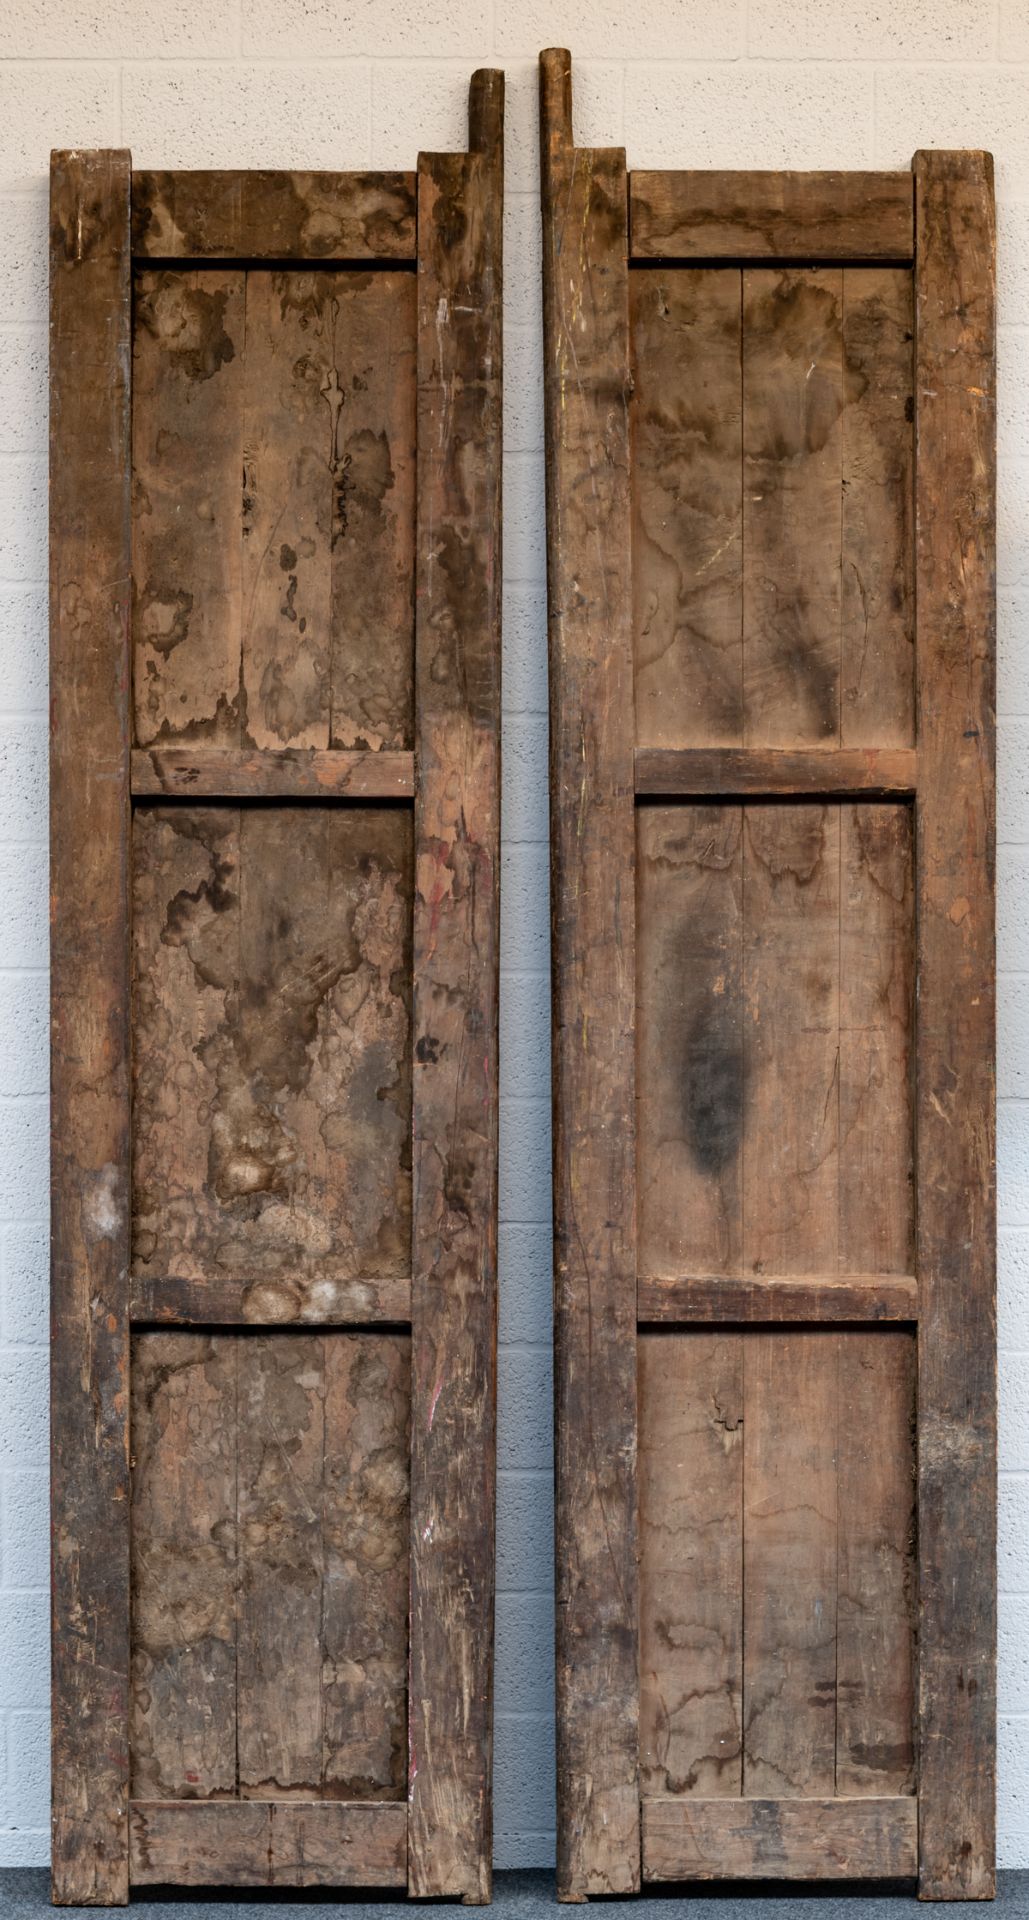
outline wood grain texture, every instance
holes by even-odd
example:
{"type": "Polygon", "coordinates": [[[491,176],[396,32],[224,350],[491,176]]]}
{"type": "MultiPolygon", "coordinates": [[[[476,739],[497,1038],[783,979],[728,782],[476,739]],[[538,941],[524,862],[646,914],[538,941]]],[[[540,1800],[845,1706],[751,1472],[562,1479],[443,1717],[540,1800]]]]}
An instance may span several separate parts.
{"type": "Polygon", "coordinates": [[[733,1879],[841,1880],[914,1877],[917,1859],[917,1816],[915,1800],[899,1796],[869,1799],[811,1797],[736,1801],[667,1798],[648,1801],[643,1808],[643,1874],[647,1881],[733,1879]]]}
{"type": "Polygon", "coordinates": [[[409,1339],[397,1333],[237,1334],[191,1331],[138,1333],[133,1346],[132,1663],[132,1782],[134,1799],[401,1800],[405,1776],[410,1365],[409,1339]]]}
{"type": "Polygon", "coordinates": [[[324,750],[246,750],[211,747],[158,747],[134,750],[130,760],[133,796],[216,799],[408,799],[414,793],[414,757],[412,751],[324,750]]]}
{"type": "Polygon", "coordinates": [[[129,1283],[130,1319],[135,1323],[191,1326],[354,1325],[398,1325],[410,1322],[411,1283],[408,1275],[373,1277],[354,1275],[331,1285],[297,1289],[261,1275],[232,1272],[199,1278],[170,1274],[131,1275],[129,1283]]]}
{"type": "Polygon", "coordinates": [[[914,740],[913,285],[910,270],[885,269],[843,271],[843,315],[842,518],[840,738],[843,746],[904,747],[914,740]]]}
{"type": "Polygon", "coordinates": [[[818,798],[913,796],[917,787],[917,752],[912,748],[799,750],[751,748],[641,748],[635,750],[636,793],[640,797],[713,798],[793,796],[818,798]]]}
{"type": "Polygon", "coordinates": [[[240,493],[244,451],[242,398],[245,361],[245,275],[238,270],[209,273],[145,272],[136,277],[133,325],[133,681],[135,740],[143,745],[174,735],[227,743],[240,737],[239,640],[241,617],[240,493]]]}
{"type": "Polygon", "coordinates": [[[144,258],[296,259],[414,260],[416,219],[415,176],[410,173],[320,173],[253,171],[136,171],[132,177],[132,245],[134,254],[144,258]]]}
{"type": "Polygon", "coordinates": [[[494,1545],[501,526],[503,75],[485,69],[470,82],[468,154],[421,156],[419,175],[418,370],[418,517],[416,675],[418,786],[415,805],[414,979],[414,1084],[412,1548],[409,1744],[409,1892],[482,1903],[490,1898],[492,1841],[491,1760],[494,1545]]]}
{"type": "Polygon", "coordinates": [[[642,1274],[638,1284],[638,1316],[642,1323],[746,1323],[750,1322],[891,1321],[915,1322],[918,1316],[918,1286],[914,1275],[814,1275],[806,1277],[642,1274]]]}
{"type": "Polygon", "coordinates": [[[134,826],[134,1272],[213,1282],[223,1299],[228,1280],[237,1277],[240,1317],[286,1319],[340,1311],[352,1279],[401,1277],[409,1270],[410,823],[397,809],[137,807],[134,826]]]}
{"type": "Polygon", "coordinates": [[[134,337],[134,670],[136,738],[140,745],[198,742],[272,749],[398,750],[411,747],[414,561],[415,277],[399,272],[164,270],[138,275],[134,337]]]}
{"type": "Polygon", "coordinates": [[[743,1794],[748,1798],[832,1795],[835,1790],[838,1338],[831,1330],[752,1332],[744,1342],[744,1520],[746,1573],[743,1602],[744,1677],[743,1794]]]}
{"type": "Polygon", "coordinates": [[[626,172],[623,151],[577,150],[572,142],[570,57],[561,49],[540,55],[551,747],[554,1078],[554,1163],[557,1570],[558,1891],[564,1901],[637,1890],[639,1884],[635,1306],[633,687],[628,405],[630,387],[626,172]]]}
{"type": "Polygon", "coordinates": [[[914,209],[911,173],[633,171],[629,177],[631,250],[633,259],[759,259],[811,261],[910,260],[914,245],[914,209]]]}
{"type": "Polygon", "coordinates": [[[744,1359],[741,1339],[725,1330],[680,1338],[658,1334],[639,1337],[640,1773],[644,1801],[663,1794],[739,1798],[742,1792],[744,1504],[744,1359]]]}
{"type": "Polygon", "coordinates": [[[843,277],[841,270],[751,270],[743,273],[743,519],[744,741],[751,746],[836,745],[840,738],[840,538],[843,277]]]}
{"type": "Polygon", "coordinates": [[[838,1484],[839,1535],[836,1640],[836,1794],[842,1795],[914,1794],[916,1785],[914,1734],[917,1601],[915,1547],[915,1344],[907,1331],[882,1329],[867,1334],[851,1330],[839,1339],[838,1484]]]}
{"type": "Polygon", "coordinates": [[[921,1289],[919,1356],[920,1818],[919,1892],[926,1898],[990,1898],[994,1894],[996,1329],[995,1325],[994,1022],[995,274],[992,160],[985,154],[917,154],[916,372],[918,729],[921,775],[918,809],[917,1267],[921,1289]]]}
{"type": "Polygon", "coordinates": [[[407,1808],[401,1804],[208,1802],[145,1802],[134,1802],[129,1813],[133,1886],[153,1885],[305,1888],[309,1887],[404,1888],[407,1868],[407,1808]]]}
{"type": "Polygon", "coordinates": [[[55,153],[51,170],[51,378],[50,507],[52,1038],[51,1176],[52,1188],[51,1305],[55,1337],[51,1369],[53,1597],[52,1896],[57,1904],[123,1904],[128,1898],[128,1249],[129,1072],[127,874],[128,804],[128,632],[130,605],[130,158],[128,153],[55,153]]]}
{"type": "Polygon", "coordinates": [[[719,271],[652,271],[630,275],[633,393],[633,599],[637,736],[653,748],[739,742],[743,736],[743,653],[742,336],[739,274],[719,271]]]}

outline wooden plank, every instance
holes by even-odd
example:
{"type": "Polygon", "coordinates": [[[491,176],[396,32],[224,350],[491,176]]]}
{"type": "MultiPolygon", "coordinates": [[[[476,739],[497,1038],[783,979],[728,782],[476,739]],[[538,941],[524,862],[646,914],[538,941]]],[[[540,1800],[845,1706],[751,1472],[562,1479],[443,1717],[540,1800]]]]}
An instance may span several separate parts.
{"type": "Polygon", "coordinates": [[[871,1799],[823,1798],[720,1800],[669,1798],[647,1800],[643,1810],[644,1877],[649,1881],[732,1879],[850,1880],[862,1878],[905,1878],[914,1875],[917,1857],[917,1813],[914,1798],[901,1796],[871,1799]]]}
{"type": "Polygon", "coordinates": [[[988,154],[917,154],[916,375],[918,732],[921,774],[917,819],[919,1020],[917,1042],[918,1271],[922,1293],[919,1347],[919,1591],[920,1891],[923,1897],[988,1898],[994,1894],[995,1568],[994,804],[995,278],[992,162],[988,154]]]}
{"type": "Polygon", "coordinates": [[[633,379],[633,589],[637,738],[648,747],[737,744],[743,740],[741,287],[739,272],[687,270],[668,273],[655,270],[633,274],[629,281],[633,379]]]}
{"type": "Polygon", "coordinates": [[[132,1686],[130,1712],[131,1790],[134,1799],[198,1799],[236,1793],[236,1589],[237,1555],[236,1472],[236,1342],[216,1335],[188,1332],[137,1335],[132,1347],[132,1686]]]}
{"type": "Polygon", "coordinates": [[[914,1260],[913,1109],[915,936],[912,809],[901,805],[856,805],[840,809],[839,1271],[875,1274],[912,1273],[914,1260]]]}
{"type": "Polygon", "coordinates": [[[916,1321],[918,1314],[918,1285],[913,1275],[811,1275],[796,1279],[777,1275],[735,1276],[716,1273],[712,1275],[644,1275],[638,1283],[638,1311],[640,1322],[678,1324],[692,1323],[916,1321]]]}
{"type": "Polygon", "coordinates": [[[839,808],[799,804],[751,805],[744,811],[744,967],[746,1128],[743,1157],[743,1271],[747,1273],[818,1274],[837,1271],[838,1231],[839,975],[839,808]]]}
{"type": "Polygon", "coordinates": [[[422,155],[419,176],[416,732],[419,775],[415,807],[413,1227],[409,1892],[488,1902],[491,1883],[491,1719],[495,1423],[500,587],[503,132],[503,75],[484,69],[470,82],[468,155],[422,155]]]}
{"type": "Polygon", "coordinates": [[[410,750],[394,751],[297,750],[263,751],[208,747],[152,747],[131,753],[131,779],[133,796],[216,799],[343,799],[409,799],[414,793],[414,756],[410,750]]]}
{"type": "Polygon", "coordinates": [[[235,1272],[197,1277],[161,1274],[133,1275],[130,1280],[130,1320],[141,1323],[190,1326],[273,1325],[397,1325],[410,1321],[410,1276],[352,1276],[332,1282],[319,1281],[297,1284],[294,1276],[284,1284],[281,1278],[235,1272]]]}
{"type": "Polygon", "coordinates": [[[914,738],[914,688],[913,283],[909,269],[843,270],[843,349],[844,371],[842,541],[841,741],[846,746],[909,746],[914,738]]]}
{"type": "Polygon", "coordinates": [[[53,1541],[53,1898],[57,1904],[122,1904],[128,1897],[128,1266],[129,1061],[127,891],[128,783],[128,633],[130,602],[130,157],[125,151],[55,153],[51,173],[51,453],[50,466],[52,1034],[51,1178],[52,1184],[51,1301],[55,1338],[51,1374],[53,1541]]]}
{"type": "Polygon", "coordinates": [[[236,1490],[239,1541],[236,1748],[239,1797],[280,1802],[318,1797],[323,1770],[321,1622],[324,1583],[323,1472],[327,1446],[323,1345],[317,1334],[255,1335],[236,1340],[238,1385],[236,1490]]]}
{"type": "Polygon", "coordinates": [[[749,270],[743,276],[744,583],[743,594],[745,744],[758,747],[840,744],[840,549],[841,414],[843,406],[842,273],[838,270],[749,270]]]}
{"type": "Polygon", "coordinates": [[[225,1802],[134,1802],[131,1808],[132,1885],[271,1887],[403,1887],[406,1879],[407,1809],[402,1803],[348,1803],[340,1801],[267,1803],[225,1802]]]}
{"type": "Polygon", "coordinates": [[[633,171],[629,178],[631,250],[633,259],[774,259],[786,262],[910,260],[914,249],[914,207],[910,172],[809,172],[633,171]]]}
{"type": "Polygon", "coordinates": [[[625,161],[623,151],[577,151],[572,140],[570,56],[550,49],[540,62],[552,786],[556,1446],[557,1547],[558,1893],[566,1901],[639,1887],[638,1711],[635,1486],[636,1410],[635,1323],[634,957],[631,528],[627,402],[630,389],[625,161]]]}
{"type": "Polygon", "coordinates": [[[238,1304],[232,1317],[277,1320],[345,1316],[359,1296],[352,1281],[404,1278],[410,1258],[407,1150],[410,1103],[409,1021],[411,844],[409,815],[397,809],[234,808],[173,805],[135,809],[134,1274],[211,1283],[222,1303],[235,1276],[238,1304]]]}
{"type": "Polygon", "coordinates": [[[324,1529],[324,1577],[320,1634],[322,1657],[323,1790],[327,1796],[358,1800],[405,1800],[407,1767],[407,1701],[410,1438],[410,1341],[405,1336],[340,1334],[323,1339],[326,1452],[323,1469],[324,1529]]]}
{"type": "Polygon", "coordinates": [[[243,385],[245,329],[243,272],[225,270],[204,273],[147,271],[136,277],[133,323],[133,680],[135,739],[141,744],[172,740],[238,742],[240,734],[239,642],[241,619],[241,479],[244,455],[243,385]]]}
{"type": "Polygon", "coordinates": [[[656,1333],[639,1338],[640,1766],[643,1801],[664,1794],[738,1797],[742,1793],[743,1571],[743,1344],[738,1334],[697,1332],[685,1335],[656,1333]]]}
{"type": "Polygon", "coordinates": [[[242,684],[246,743],[263,749],[326,748],[330,745],[331,545],[337,505],[338,374],[332,340],[333,275],[250,272],[246,284],[246,351],[244,367],[244,427],[242,684]]]}
{"type": "Polygon", "coordinates": [[[915,1793],[914,1700],[917,1579],[915,1560],[915,1344],[909,1332],[885,1328],[867,1332],[848,1331],[839,1340],[838,1495],[839,1533],[836,1698],[836,1793],[841,1796],[915,1793]]]}
{"type": "Polygon", "coordinates": [[[731,1274],[742,1264],[742,1197],[744,1120],[743,817],[740,807],[645,807],[637,815],[637,1009],[638,1265],[641,1273],[692,1271],[731,1274]]]}
{"type": "Polygon", "coordinates": [[[642,797],[711,798],[795,796],[800,797],[910,797],[917,788],[917,752],[914,748],[797,750],[755,747],[743,749],[637,748],[635,755],[635,792],[642,797]]]}
{"type": "Polygon", "coordinates": [[[285,260],[414,260],[416,217],[415,175],[408,173],[318,173],[255,171],[135,171],[132,177],[133,212],[132,244],[135,255],[146,258],[204,258],[285,260]]]}
{"type": "Polygon", "coordinates": [[[332,359],[322,387],[332,413],[333,502],[330,569],[330,745],[335,748],[386,750],[410,747],[413,735],[415,541],[416,277],[400,273],[332,275],[332,359]]]}
{"type": "Polygon", "coordinates": [[[744,1591],[743,1790],[748,1799],[782,1795],[831,1795],[835,1789],[836,1604],[837,1585],[837,1354],[840,1335],[826,1331],[752,1332],[744,1343],[744,1530],[746,1563],[744,1591]]]}

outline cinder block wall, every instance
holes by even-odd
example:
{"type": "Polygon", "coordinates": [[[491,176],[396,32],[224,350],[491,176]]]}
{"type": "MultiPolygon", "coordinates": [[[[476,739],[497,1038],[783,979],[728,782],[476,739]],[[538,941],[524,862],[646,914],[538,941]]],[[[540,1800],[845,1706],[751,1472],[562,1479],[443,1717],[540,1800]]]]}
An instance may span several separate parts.
{"type": "Polygon", "coordinates": [[[503,64],[508,76],[500,1465],[496,1829],[498,1866],[546,1864],[553,1858],[552,1610],[545,601],[535,55],[546,44],[570,44],[576,61],[577,137],[626,145],[634,166],[903,167],[919,145],[993,148],[1001,209],[1000,608],[1001,1862],[1029,1865],[1029,0],[902,0],[856,9],[851,0],[9,0],[0,20],[0,1864],[45,1863],[48,1851],[46,757],[46,169],[51,145],[127,144],[142,166],[410,167],[418,149],[463,145],[469,71],[477,64],[503,64]]]}

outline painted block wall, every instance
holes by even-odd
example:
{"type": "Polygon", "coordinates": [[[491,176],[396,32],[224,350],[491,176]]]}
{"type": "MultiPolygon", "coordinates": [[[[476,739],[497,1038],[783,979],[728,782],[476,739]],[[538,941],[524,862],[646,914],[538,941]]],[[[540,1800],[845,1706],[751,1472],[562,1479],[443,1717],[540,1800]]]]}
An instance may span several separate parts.
{"type": "Polygon", "coordinates": [[[576,134],[581,143],[626,143],[631,165],[850,168],[906,165],[918,145],[992,147],[1000,202],[1000,852],[1001,1864],[1029,1866],[1029,0],[9,0],[0,17],[0,1865],[44,1863],[48,1856],[48,1599],[47,1598],[46,170],[51,145],[129,145],[140,166],[411,167],[417,150],[463,146],[469,72],[478,64],[502,64],[508,73],[502,1161],[496,1864],[548,1864],[554,1857],[545,591],[535,57],[548,44],[570,44],[576,63],[576,134]]]}

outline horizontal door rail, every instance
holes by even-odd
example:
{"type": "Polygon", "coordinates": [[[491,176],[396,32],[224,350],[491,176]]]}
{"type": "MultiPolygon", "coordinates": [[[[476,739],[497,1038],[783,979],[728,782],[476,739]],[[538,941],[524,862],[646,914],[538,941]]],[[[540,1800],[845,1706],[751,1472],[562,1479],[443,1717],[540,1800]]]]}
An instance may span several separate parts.
{"type": "Polygon", "coordinates": [[[311,263],[331,258],[362,263],[416,259],[416,175],[402,172],[144,171],[132,171],[132,257],[148,261],[197,259],[311,263]]]}
{"type": "Polygon", "coordinates": [[[133,1323],[192,1326],[357,1325],[405,1325],[411,1317],[411,1277],[337,1277],[300,1274],[295,1268],[285,1274],[213,1276],[209,1278],[165,1276],[130,1276],[129,1318],[133,1323]]]}
{"type": "Polygon", "coordinates": [[[637,1309],[639,1321],[661,1324],[894,1321],[912,1322],[917,1319],[918,1289],[916,1278],[908,1275],[783,1276],[648,1276],[638,1280],[637,1309]]]}
{"type": "Polygon", "coordinates": [[[315,1886],[404,1887],[407,1877],[407,1807],[405,1802],[283,1801],[221,1801],[130,1802],[130,1850],[133,1885],[310,1887],[315,1886]]]}
{"type": "Polygon", "coordinates": [[[286,749],[265,750],[207,747],[157,747],[133,750],[131,757],[131,789],[133,797],[211,798],[406,799],[414,795],[414,753],[409,750],[286,749]]]}
{"type": "Polygon", "coordinates": [[[736,1878],[845,1879],[867,1877],[912,1878],[917,1870],[917,1801],[912,1795],[877,1798],[705,1799],[687,1797],[643,1799],[642,1808],[643,1875],[645,1880],[736,1878]]]}
{"type": "Polygon", "coordinates": [[[866,748],[789,750],[761,748],[669,748],[645,747],[635,751],[635,791],[638,797],[730,799],[736,797],[910,797],[916,793],[918,756],[913,748],[866,748]]]}
{"type": "Polygon", "coordinates": [[[674,171],[633,171],[629,177],[631,260],[730,261],[738,265],[742,260],[811,263],[912,262],[914,251],[914,202],[912,172],[744,172],[674,171]]]}

